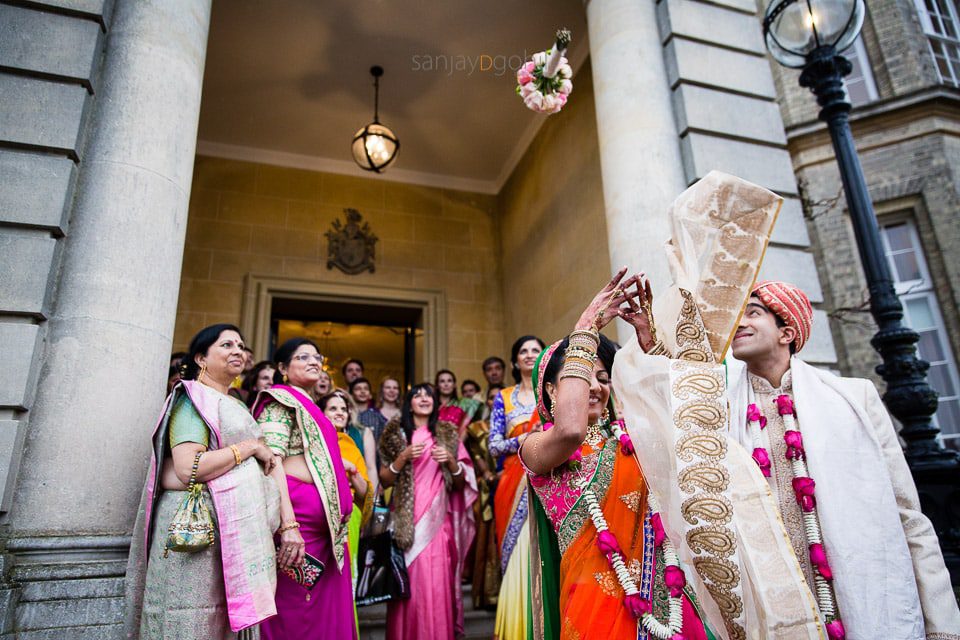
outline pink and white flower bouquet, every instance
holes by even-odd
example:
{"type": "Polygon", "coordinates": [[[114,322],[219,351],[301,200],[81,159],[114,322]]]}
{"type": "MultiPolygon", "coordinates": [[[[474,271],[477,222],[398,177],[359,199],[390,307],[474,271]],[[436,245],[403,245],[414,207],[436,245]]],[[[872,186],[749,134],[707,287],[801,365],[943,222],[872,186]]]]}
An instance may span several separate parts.
{"type": "Polygon", "coordinates": [[[572,90],[572,70],[564,54],[569,46],[572,37],[568,30],[562,29],[557,32],[554,46],[550,49],[537,53],[517,71],[517,84],[516,91],[528,108],[538,113],[551,114],[559,112],[567,102],[568,97],[572,90]]]}

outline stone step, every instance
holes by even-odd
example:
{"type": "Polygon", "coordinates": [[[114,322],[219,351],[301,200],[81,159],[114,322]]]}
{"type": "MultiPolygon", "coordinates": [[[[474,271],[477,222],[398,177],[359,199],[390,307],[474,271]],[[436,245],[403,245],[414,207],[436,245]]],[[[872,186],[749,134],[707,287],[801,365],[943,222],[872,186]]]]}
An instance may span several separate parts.
{"type": "MultiPolygon", "coordinates": [[[[489,640],[493,635],[495,619],[495,613],[491,611],[477,610],[473,607],[470,584],[463,585],[465,640],[489,640]]],[[[381,640],[385,637],[387,604],[381,604],[358,608],[358,615],[360,635],[359,640],[381,640]]]]}

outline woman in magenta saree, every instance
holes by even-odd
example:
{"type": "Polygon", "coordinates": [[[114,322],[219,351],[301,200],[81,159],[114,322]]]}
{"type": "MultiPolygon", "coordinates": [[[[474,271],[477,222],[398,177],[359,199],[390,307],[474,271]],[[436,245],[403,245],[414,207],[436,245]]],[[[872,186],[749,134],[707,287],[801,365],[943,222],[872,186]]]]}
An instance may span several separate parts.
{"type": "Polygon", "coordinates": [[[340,452],[336,430],[306,392],[316,384],[323,360],[314,343],[300,337],[284,342],[275,354],[278,374],[290,384],[277,384],[260,393],[254,412],[262,428],[267,445],[281,461],[285,480],[281,485],[281,520],[278,561],[281,568],[301,566],[305,551],[322,562],[326,569],[312,590],[308,590],[281,571],[277,578],[276,601],[277,615],[260,625],[264,640],[294,639],[299,640],[318,636],[348,640],[357,636],[354,614],[352,579],[347,545],[348,523],[354,502],[340,452]]]}
{"type": "Polygon", "coordinates": [[[407,600],[389,602],[386,636],[388,640],[442,640],[463,637],[464,629],[461,578],[462,566],[475,531],[472,506],[478,495],[474,471],[468,452],[460,441],[457,426],[437,419],[438,405],[435,390],[426,383],[414,386],[406,396],[399,420],[395,419],[386,426],[380,441],[381,479],[385,487],[394,486],[393,513],[396,543],[404,550],[412,596],[407,600]]]}

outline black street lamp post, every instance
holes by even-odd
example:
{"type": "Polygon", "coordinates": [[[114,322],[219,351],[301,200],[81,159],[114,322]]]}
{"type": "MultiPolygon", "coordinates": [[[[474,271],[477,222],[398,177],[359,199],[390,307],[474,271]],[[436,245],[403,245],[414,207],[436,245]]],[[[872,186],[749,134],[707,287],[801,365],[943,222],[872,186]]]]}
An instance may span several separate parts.
{"type": "Polygon", "coordinates": [[[937,410],[937,394],[926,381],[927,362],[918,359],[916,352],[917,333],[902,323],[903,312],[881,242],[879,227],[853,140],[848,117],[851,106],[847,100],[842,78],[851,72],[851,63],[839,54],[854,42],[862,25],[864,10],[863,0],[772,0],[767,9],[763,24],[767,47],[777,61],[788,67],[803,67],[799,83],[814,93],[821,108],[819,118],[827,124],[838,163],[853,228],[870,295],[870,309],[879,329],[871,343],[883,359],[877,370],[888,385],[883,398],[889,410],[903,425],[900,433],[907,445],[905,454],[919,491],[923,510],[934,524],[954,584],[960,583],[960,524],[957,520],[960,509],[960,456],[945,449],[937,437],[939,431],[930,418],[937,410]]]}

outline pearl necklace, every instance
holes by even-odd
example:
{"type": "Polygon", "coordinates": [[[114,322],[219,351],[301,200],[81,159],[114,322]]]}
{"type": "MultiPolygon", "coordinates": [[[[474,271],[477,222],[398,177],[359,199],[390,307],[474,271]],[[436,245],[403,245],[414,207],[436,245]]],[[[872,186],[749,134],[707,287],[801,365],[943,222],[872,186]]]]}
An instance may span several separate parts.
{"type": "MultiPolygon", "coordinates": [[[[830,640],[845,640],[845,630],[837,610],[835,595],[831,585],[833,577],[823,545],[822,532],[817,514],[815,493],[815,483],[809,473],[800,430],[795,418],[796,413],[792,398],[786,394],[780,394],[775,400],[779,414],[783,420],[785,429],[784,440],[787,446],[785,457],[790,463],[793,476],[792,484],[797,502],[800,506],[810,562],[814,570],[813,579],[819,611],[826,621],[826,630],[830,640]]],[[[765,477],[770,477],[771,473],[769,456],[762,446],[761,431],[766,425],[766,420],[755,403],[750,403],[747,412],[748,427],[754,447],[753,457],[765,477]]]]}

